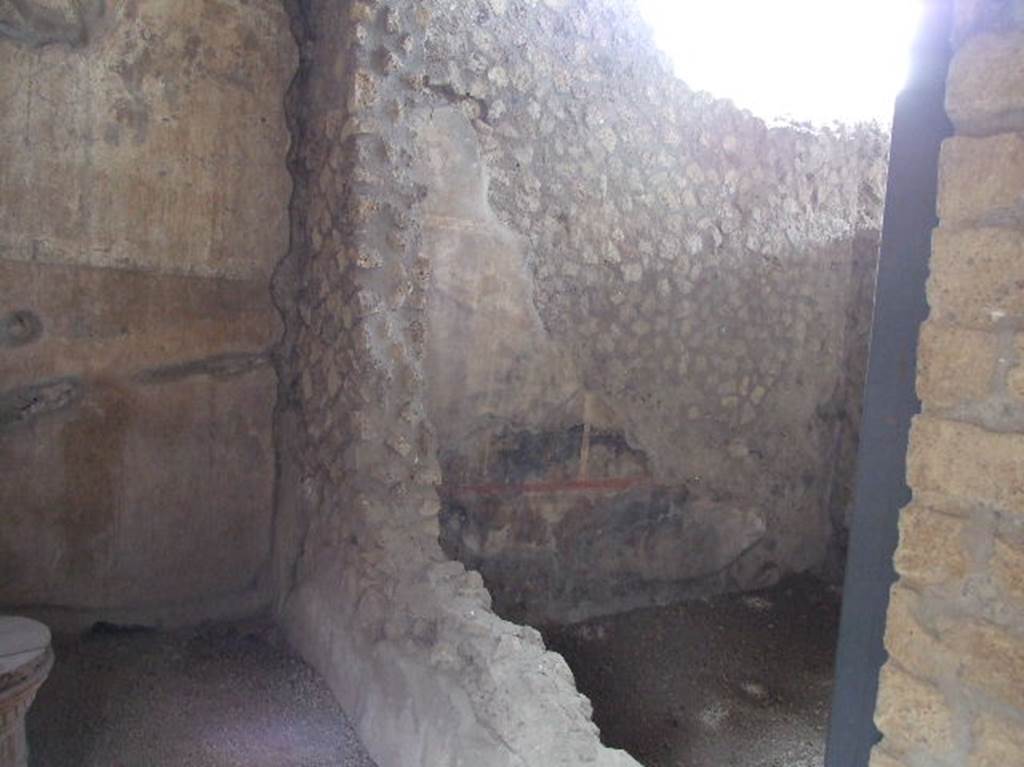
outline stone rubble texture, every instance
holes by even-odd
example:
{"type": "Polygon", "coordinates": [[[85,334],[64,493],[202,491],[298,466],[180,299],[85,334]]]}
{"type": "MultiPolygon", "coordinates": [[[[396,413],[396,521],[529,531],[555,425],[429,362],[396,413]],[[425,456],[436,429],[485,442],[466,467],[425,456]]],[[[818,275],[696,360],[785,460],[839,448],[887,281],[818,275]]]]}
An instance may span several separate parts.
{"type": "Polygon", "coordinates": [[[923,410],[913,424],[907,475],[915,500],[901,513],[900,540],[894,563],[901,579],[892,588],[885,641],[890,657],[883,671],[875,719],[885,738],[873,752],[872,766],[948,767],[1024,764],[1024,606],[1020,574],[1024,559],[1024,411],[1017,387],[1024,364],[1020,200],[1024,198],[1019,131],[1024,131],[1023,94],[1015,84],[1024,68],[1024,52],[1018,42],[1024,29],[1020,3],[991,0],[959,0],[956,5],[955,52],[947,85],[947,111],[958,134],[944,143],[939,169],[939,227],[935,230],[928,288],[930,314],[921,331],[917,384],[923,410]]]}
{"type": "Polygon", "coordinates": [[[690,89],[673,75],[629,2],[572,2],[556,9],[522,2],[503,5],[441,4],[426,16],[420,101],[432,105],[406,108],[406,120],[421,125],[424,248],[433,269],[427,313],[427,411],[436,430],[443,482],[442,528],[446,551],[482,573],[501,613],[532,622],[559,622],[718,590],[767,586],[787,573],[823,567],[830,545],[842,546],[851,491],[887,155],[887,136],[869,127],[814,131],[796,126],[768,127],[759,119],[690,89]],[[641,486],[622,491],[568,489],[524,497],[514,487],[538,483],[638,478],[641,486]],[[588,428],[593,446],[584,461],[579,445],[588,428]]]}
{"type": "MultiPolygon", "coordinates": [[[[255,611],[271,599],[294,646],[326,676],[379,765],[633,765],[629,756],[603,747],[565,661],[545,649],[537,630],[498,618],[479,566],[503,614],[553,621],[723,589],[767,584],[785,572],[822,566],[847,521],[887,145],[878,130],[771,126],[677,82],[625,0],[286,0],[93,0],[0,5],[0,470],[0,508],[15,510],[0,528],[0,602],[78,617],[163,622],[255,611]],[[573,489],[507,498],[507,485],[573,489]]],[[[919,385],[925,411],[914,426],[909,471],[916,499],[904,517],[877,720],[885,735],[874,766],[996,765],[1022,761],[1024,640],[1019,563],[1024,555],[1024,327],[1019,248],[1024,161],[1019,80],[1022,4],[1000,0],[960,1],[948,107],[959,133],[945,146],[919,385]]]]}
{"type": "Polygon", "coordinates": [[[423,194],[411,171],[416,147],[410,121],[401,118],[422,96],[406,81],[421,67],[425,7],[414,4],[310,2],[289,5],[303,60],[287,101],[294,141],[290,164],[296,181],[291,254],[276,276],[275,292],[285,309],[286,333],[281,370],[289,400],[280,414],[283,496],[281,537],[302,552],[293,567],[283,544],[279,571],[288,594],[280,609],[291,641],[326,677],[380,765],[629,765],[634,760],[600,745],[587,701],[575,691],[570,671],[560,656],[546,652],[538,632],[506,623],[493,614],[480,576],[445,558],[438,545],[436,486],[441,478],[423,399],[424,314],[430,265],[420,249],[423,228],[415,213],[423,194]]]}
{"type": "MultiPolygon", "coordinates": [[[[642,469],[648,484],[581,517],[582,531],[564,525],[562,539],[598,545],[580,568],[529,592],[534,616],[557,616],[574,600],[589,599],[586,614],[684,594],[691,581],[708,590],[769,582],[782,572],[821,565],[833,527],[842,525],[859,405],[885,166],[886,137],[875,129],[771,128],[727,104],[690,91],[671,74],[630,5],[616,1],[462,3],[296,0],[288,5],[302,60],[286,104],[294,143],[289,163],[295,182],[290,253],[273,280],[287,330],[277,359],[283,397],[277,416],[280,468],[276,571],[281,619],[294,646],[325,675],[380,765],[633,765],[629,756],[603,747],[562,658],[546,651],[536,630],[499,619],[480,575],[446,556],[437,537],[450,526],[450,491],[465,484],[573,478],[579,468],[562,448],[591,429],[593,478],[619,480],[642,469]],[[508,446],[549,450],[553,465],[488,475],[487,453],[498,466],[508,446]],[[606,519],[615,534],[602,539],[592,519],[606,519]],[[629,527],[656,498],[656,513],[629,527]],[[618,579],[625,588],[610,593],[599,588],[618,579]]],[[[536,507],[494,511],[514,518],[507,560],[489,579],[503,613],[523,598],[501,576],[522,567],[521,543],[534,540],[540,568],[558,556],[536,507]]],[[[554,502],[548,511],[556,522],[567,510],[554,502]]]]}

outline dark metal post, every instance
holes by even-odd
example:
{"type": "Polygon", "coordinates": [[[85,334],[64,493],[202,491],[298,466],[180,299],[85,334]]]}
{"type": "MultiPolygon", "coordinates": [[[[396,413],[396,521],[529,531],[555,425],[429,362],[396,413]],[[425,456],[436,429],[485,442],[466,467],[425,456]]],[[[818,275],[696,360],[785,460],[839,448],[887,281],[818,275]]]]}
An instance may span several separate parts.
{"type": "Polygon", "coordinates": [[[937,225],[936,208],[938,158],[941,141],[953,132],[944,111],[945,81],[951,55],[950,43],[952,0],[932,0],[928,4],[914,51],[914,64],[909,83],[896,102],[881,249],[858,460],[855,503],[847,565],[837,659],[836,682],[826,751],[826,767],[866,767],[879,734],[873,723],[879,673],[886,656],[883,639],[890,587],[895,578],[892,560],[897,543],[899,510],[911,499],[905,480],[907,443],[911,419],[921,409],[915,390],[918,330],[928,313],[925,291],[932,229],[937,225]]]}

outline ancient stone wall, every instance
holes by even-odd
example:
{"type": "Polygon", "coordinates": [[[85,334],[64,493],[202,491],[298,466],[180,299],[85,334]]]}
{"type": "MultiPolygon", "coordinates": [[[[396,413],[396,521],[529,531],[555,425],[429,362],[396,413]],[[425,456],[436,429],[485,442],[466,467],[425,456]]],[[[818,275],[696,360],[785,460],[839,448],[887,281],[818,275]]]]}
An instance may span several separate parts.
{"type": "MultiPolygon", "coordinates": [[[[545,650],[536,631],[499,620],[480,576],[446,557],[438,542],[466,544],[470,527],[453,525],[455,492],[493,498],[492,489],[577,482],[598,499],[559,532],[583,563],[626,549],[586,585],[625,584],[620,593],[580,593],[543,582],[532,592],[559,609],[588,600],[615,609],[658,592],[678,598],[687,582],[726,570],[737,584],[761,583],[775,561],[792,568],[821,562],[827,539],[837,445],[853,436],[836,428],[865,342],[885,151],[884,137],[873,131],[774,130],[722,103],[691,93],[668,72],[629,6],[618,1],[417,3],[407,0],[295,0],[289,6],[303,61],[288,99],[293,148],[292,247],[274,282],[287,325],[279,366],[285,396],[277,421],[282,456],[276,568],[280,614],[292,642],[329,680],[379,764],[575,765],[632,763],[625,755],[602,748],[565,664],[545,650]],[[800,459],[825,473],[779,474],[778,502],[812,510],[808,519],[773,519],[761,503],[718,483],[729,469],[772,491],[758,465],[788,466],[800,459]],[[765,445],[737,437],[760,419],[792,429],[765,445]],[[675,436],[692,432],[690,447],[725,431],[679,466],[675,436]],[[767,305],[731,307],[731,287],[767,305]],[[682,359],[681,333],[693,347],[694,376],[682,359]],[[750,572],[728,567],[760,543],[763,553],[744,560],[750,572]],[[649,386],[669,392],[659,403],[649,386]],[[624,100],[605,112],[608,97],[624,100]]],[[[549,546],[552,529],[528,503],[496,509],[519,539],[549,546]]]]}
{"type": "Polygon", "coordinates": [[[275,467],[271,420],[278,384],[268,355],[281,331],[268,286],[272,270],[287,248],[290,181],[284,161],[289,141],[282,101],[296,61],[285,10],[274,0],[89,0],[85,2],[0,2],[0,396],[0,603],[6,608],[50,608],[55,619],[180,620],[251,610],[267,600],[275,467]]]}
{"type": "Polygon", "coordinates": [[[433,268],[427,327],[428,410],[437,432],[443,479],[442,537],[447,552],[483,574],[501,614],[528,621],[555,622],[725,589],[765,587],[789,572],[823,567],[830,542],[840,554],[850,500],[887,154],[887,137],[873,128],[772,127],[726,102],[692,91],[674,76],[629,2],[438,4],[427,17],[423,89],[450,107],[422,118],[425,252],[433,268]]]}
{"type": "Polygon", "coordinates": [[[422,87],[425,5],[411,2],[305,0],[290,5],[302,55],[301,70],[288,99],[294,145],[291,164],[296,183],[291,251],[274,284],[282,305],[290,305],[281,369],[288,397],[279,420],[282,445],[281,537],[299,554],[294,562],[284,555],[279,567],[283,596],[280,613],[292,643],[326,676],[379,765],[632,765],[629,756],[601,747],[587,701],[577,693],[562,657],[546,651],[536,630],[506,623],[493,614],[480,576],[447,559],[438,545],[438,467],[435,444],[425,410],[424,356],[426,308],[431,266],[423,251],[422,187],[415,179],[418,149],[412,114],[425,115],[438,100],[422,87]]]}
{"type": "Polygon", "coordinates": [[[954,57],[947,82],[947,110],[957,134],[944,143],[940,158],[938,210],[941,222],[933,237],[928,296],[931,313],[920,334],[917,387],[923,408],[912,428],[907,470],[914,501],[901,512],[900,542],[895,561],[900,578],[892,590],[886,632],[889,660],[883,669],[875,718],[885,737],[872,756],[872,767],[992,767],[1024,763],[1024,320],[1024,257],[1021,226],[1024,219],[1024,18],[1020,4],[990,0],[962,0],[957,3],[954,57]]]}

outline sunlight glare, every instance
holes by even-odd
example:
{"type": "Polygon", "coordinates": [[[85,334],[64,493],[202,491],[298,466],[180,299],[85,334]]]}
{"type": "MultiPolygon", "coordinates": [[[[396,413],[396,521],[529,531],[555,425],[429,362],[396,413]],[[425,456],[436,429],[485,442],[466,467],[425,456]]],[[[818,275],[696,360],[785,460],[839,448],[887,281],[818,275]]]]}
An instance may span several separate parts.
{"type": "Polygon", "coordinates": [[[922,10],[922,0],[637,0],[642,13],[654,30],[657,44],[674,62],[676,74],[690,86],[730,100],[764,119],[784,119],[824,124],[836,121],[850,123],[875,120],[888,126],[895,97],[906,81],[910,58],[910,47],[922,10]]]}

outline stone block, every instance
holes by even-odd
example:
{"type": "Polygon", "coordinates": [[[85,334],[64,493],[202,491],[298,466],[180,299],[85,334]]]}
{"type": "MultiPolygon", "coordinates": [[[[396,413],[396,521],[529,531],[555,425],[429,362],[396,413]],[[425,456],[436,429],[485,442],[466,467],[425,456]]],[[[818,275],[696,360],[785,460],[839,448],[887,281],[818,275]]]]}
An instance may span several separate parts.
{"type": "Polygon", "coordinates": [[[990,392],[998,358],[998,337],[993,334],[929,321],[922,326],[918,353],[917,392],[926,407],[950,407],[967,401],[985,398],[990,392]]]}
{"type": "Polygon", "coordinates": [[[1024,638],[991,624],[974,620],[954,628],[948,632],[948,644],[958,654],[961,665],[961,679],[1006,704],[1024,709],[1024,638]]]}
{"type": "Polygon", "coordinates": [[[990,714],[982,714],[974,725],[973,732],[973,746],[969,758],[968,767],[1008,767],[1012,765],[1024,764],[1024,726],[990,714]]]}
{"type": "Polygon", "coordinates": [[[985,329],[1004,318],[1018,319],[1024,317],[1024,241],[1017,231],[995,228],[952,230],[940,228],[934,231],[928,293],[932,320],[985,329]]]}
{"type": "Polygon", "coordinates": [[[990,137],[980,138],[961,136],[948,139],[943,143],[940,156],[938,202],[939,215],[943,226],[1018,223],[1024,216],[1024,134],[1008,133],[990,137]]]}
{"type": "Polygon", "coordinates": [[[1015,603],[1019,606],[1024,607],[1024,546],[1018,541],[1011,541],[1004,539],[996,539],[994,546],[992,561],[992,570],[995,581],[1009,600],[1015,603]]]}
{"type": "Polygon", "coordinates": [[[953,499],[990,505],[1014,514],[1024,514],[1024,435],[995,433],[964,423],[938,419],[926,416],[917,416],[912,425],[908,458],[908,480],[915,492],[939,493],[953,499]]]}
{"type": "Polygon", "coordinates": [[[917,504],[912,504],[902,511],[899,522],[900,540],[894,559],[897,571],[904,577],[919,583],[932,585],[963,578],[967,571],[968,561],[962,538],[965,526],[963,520],[917,504]]]}
{"type": "Polygon", "coordinates": [[[959,133],[988,134],[1024,129],[1024,31],[1010,31],[1002,34],[986,33],[973,36],[957,51],[950,68],[946,97],[946,110],[959,133]]]}
{"type": "Polygon", "coordinates": [[[1024,0],[955,0],[953,40],[955,44],[961,44],[973,34],[995,31],[1005,31],[1020,27],[1024,22],[1024,0]]]}
{"type": "Polygon", "coordinates": [[[914,677],[899,668],[890,661],[882,668],[875,720],[878,727],[889,741],[903,748],[923,749],[933,754],[946,754],[953,748],[953,715],[944,697],[937,687],[914,677]]]}
{"type": "Polygon", "coordinates": [[[890,655],[903,667],[912,673],[923,678],[935,678],[950,662],[948,650],[920,624],[917,615],[919,607],[919,598],[916,593],[898,582],[891,591],[885,631],[885,646],[890,655]]]}

